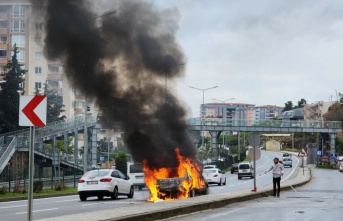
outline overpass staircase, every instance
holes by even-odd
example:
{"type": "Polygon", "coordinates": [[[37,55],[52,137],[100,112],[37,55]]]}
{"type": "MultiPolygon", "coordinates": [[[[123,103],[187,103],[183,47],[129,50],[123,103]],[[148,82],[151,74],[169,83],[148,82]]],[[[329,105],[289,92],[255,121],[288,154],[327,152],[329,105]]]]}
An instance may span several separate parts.
{"type": "MultiPolygon", "coordinates": [[[[58,153],[56,152],[45,150],[39,143],[40,140],[46,140],[55,135],[60,136],[65,132],[77,129],[82,131],[85,127],[87,128],[96,126],[96,117],[91,116],[87,116],[87,123],[85,123],[85,116],[77,116],[75,117],[64,121],[60,121],[48,124],[44,127],[35,128],[35,138],[34,153],[39,156],[45,159],[51,160],[53,162],[59,161],[62,165],[77,169],[82,170],[83,168],[82,162],[78,162],[72,155],[58,153]]],[[[22,130],[16,131],[4,134],[0,134],[0,175],[16,151],[29,151],[30,129],[24,129],[22,130]]]]}

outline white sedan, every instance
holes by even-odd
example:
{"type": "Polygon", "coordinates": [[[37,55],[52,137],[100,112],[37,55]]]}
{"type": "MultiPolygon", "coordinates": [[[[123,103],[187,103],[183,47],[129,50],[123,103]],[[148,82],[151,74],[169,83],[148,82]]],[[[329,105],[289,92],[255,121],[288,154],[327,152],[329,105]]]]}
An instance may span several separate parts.
{"type": "Polygon", "coordinates": [[[219,169],[218,168],[215,168],[211,169],[204,169],[202,174],[205,179],[206,179],[209,184],[218,184],[219,186],[224,185],[226,185],[226,177],[224,176],[225,172],[223,172],[219,169]]]}
{"type": "Polygon", "coordinates": [[[81,201],[85,201],[89,197],[97,196],[99,200],[102,200],[104,196],[108,196],[112,198],[112,199],[116,199],[119,195],[125,195],[129,198],[133,198],[134,194],[134,188],[133,183],[129,181],[129,177],[123,174],[121,171],[113,169],[101,169],[97,170],[92,170],[85,173],[78,181],[78,193],[81,201]]]}

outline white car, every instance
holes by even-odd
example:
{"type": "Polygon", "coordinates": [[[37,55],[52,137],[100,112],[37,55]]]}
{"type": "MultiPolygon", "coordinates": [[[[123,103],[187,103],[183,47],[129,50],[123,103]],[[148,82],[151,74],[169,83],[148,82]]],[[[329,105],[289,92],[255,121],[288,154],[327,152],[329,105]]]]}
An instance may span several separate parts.
{"type": "Polygon", "coordinates": [[[339,166],[339,171],[342,172],[343,172],[343,162],[341,162],[339,166]]]}
{"type": "Polygon", "coordinates": [[[134,194],[134,188],[133,184],[129,180],[130,178],[118,170],[112,169],[100,169],[98,170],[92,170],[85,173],[78,181],[78,193],[81,201],[86,201],[88,197],[98,196],[96,197],[100,200],[102,200],[104,196],[108,196],[112,198],[112,199],[116,199],[119,195],[125,195],[129,198],[133,198],[134,194]]]}
{"type": "Polygon", "coordinates": [[[202,174],[203,176],[206,180],[208,184],[218,184],[219,186],[224,185],[226,185],[226,181],[225,172],[223,172],[219,169],[217,168],[213,168],[211,169],[204,169],[202,174]]]}

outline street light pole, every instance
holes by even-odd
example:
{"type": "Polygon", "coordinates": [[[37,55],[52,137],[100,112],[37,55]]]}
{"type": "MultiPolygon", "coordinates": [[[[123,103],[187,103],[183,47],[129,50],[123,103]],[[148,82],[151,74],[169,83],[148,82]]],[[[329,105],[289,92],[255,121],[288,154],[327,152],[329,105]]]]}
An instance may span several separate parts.
{"type": "Polygon", "coordinates": [[[219,86],[214,86],[209,88],[203,89],[190,86],[189,86],[190,88],[202,91],[203,93],[203,98],[201,111],[201,115],[202,129],[201,136],[202,134],[202,143],[201,147],[205,146],[204,145],[204,92],[207,90],[213,89],[218,87],[219,86]]]}

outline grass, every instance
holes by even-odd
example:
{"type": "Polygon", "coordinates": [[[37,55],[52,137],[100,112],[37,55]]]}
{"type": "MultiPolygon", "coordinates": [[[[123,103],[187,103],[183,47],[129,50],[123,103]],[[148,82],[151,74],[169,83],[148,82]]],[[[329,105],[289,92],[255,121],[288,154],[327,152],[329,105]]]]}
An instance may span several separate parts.
{"type": "Polygon", "coordinates": [[[318,168],[327,169],[332,169],[337,170],[336,166],[334,166],[326,164],[318,165],[317,163],[316,167],[318,168]]]}
{"type": "MultiPolygon", "coordinates": [[[[77,193],[77,188],[72,188],[68,187],[68,188],[63,189],[59,191],[49,189],[43,190],[40,192],[35,192],[33,193],[33,197],[38,196],[42,196],[59,195],[77,193]]],[[[8,192],[4,194],[0,194],[0,199],[5,199],[16,198],[27,197],[28,195],[28,193],[14,193],[12,192],[8,193],[8,192]]]]}

